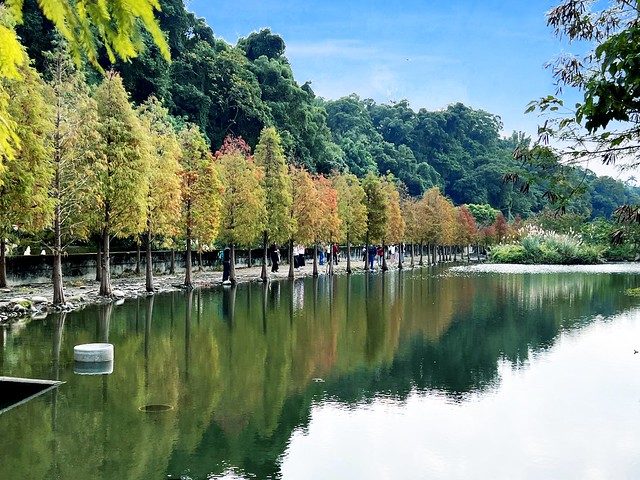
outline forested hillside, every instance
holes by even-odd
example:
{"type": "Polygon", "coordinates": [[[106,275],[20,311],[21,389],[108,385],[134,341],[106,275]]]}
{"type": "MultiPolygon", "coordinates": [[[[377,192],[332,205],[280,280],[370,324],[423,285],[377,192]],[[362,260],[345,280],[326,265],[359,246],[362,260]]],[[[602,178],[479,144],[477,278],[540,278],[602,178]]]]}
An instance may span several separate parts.
{"type": "MultiPolygon", "coordinates": [[[[299,86],[287,58],[285,40],[268,30],[248,34],[233,46],[215,36],[215,26],[211,27],[188,11],[181,0],[161,0],[160,23],[168,38],[172,59],[170,63],[163,58],[151,38],[146,38],[146,51],[130,63],[120,62],[112,67],[121,74],[125,86],[135,104],[141,104],[152,94],[162,101],[172,115],[198,125],[205,134],[212,151],[218,150],[228,135],[240,136],[254,149],[264,126],[275,126],[282,140],[288,162],[304,166],[312,172],[329,173],[333,170],[349,171],[362,178],[368,172],[384,175],[389,172],[403,182],[409,195],[419,196],[435,185],[456,204],[489,204],[511,218],[517,215],[527,217],[545,207],[544,185],[533,185],[526,195],[501,178],[513,168],[513,153],[517,146],[529,140],[515,132],[508,138],[501,137],[501,120],[497,115],[457,103],[439,111],[413,110],[407,101],[378,104],[355,94],[336,100],[325,100],[315,95],[309,82],[299,86]]],[[[584,178],[586,194],[574,200],[571,208],[585,217],[609,217],[617,205],[636,202],[637,195],[621,182],[588,174],[584,178]]],[[[18,30],[37,69],[45,74],[45,52],[53,49],[53,27],[42,16],[34,0],[26,0],[25,23],[18,30]]],[[[88,81],[98,84],[99,75],[94,68],[87,67],[88,81]]],[[[108,68],[108,57],[103,52],[102,64],[108,68]]]]}

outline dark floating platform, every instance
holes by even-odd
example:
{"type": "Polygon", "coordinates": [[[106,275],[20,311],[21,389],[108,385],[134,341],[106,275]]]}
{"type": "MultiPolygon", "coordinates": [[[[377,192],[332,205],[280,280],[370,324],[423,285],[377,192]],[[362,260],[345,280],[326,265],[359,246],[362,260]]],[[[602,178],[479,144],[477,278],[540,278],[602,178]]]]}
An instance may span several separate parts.
{"type": "Polygon", "coordinates": [[[64,382],[58,381],[9,377],[0,376],[0,414],[4,413],[9,410],[24,403],[57,387],[64,382]]]}

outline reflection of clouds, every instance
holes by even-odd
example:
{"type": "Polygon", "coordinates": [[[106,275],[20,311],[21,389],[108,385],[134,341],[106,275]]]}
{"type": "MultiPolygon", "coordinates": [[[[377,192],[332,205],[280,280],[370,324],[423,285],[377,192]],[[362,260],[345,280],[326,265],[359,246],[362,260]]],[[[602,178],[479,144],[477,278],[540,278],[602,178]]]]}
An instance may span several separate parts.
{"type": "Polygon", "coordinates": [[[301,281],[295,280],[293,287],[293,304],[294,310],[301,310],[304,306],[304,280],[299,280],[301,281]]]}
{"type": "Polygon", "coordinates": [[[464,402],[453,404],[437,392],[419,393],[414,391],[404,402],[394,402],[383,398],[353,406],[327,400],[313,406],[307,429],[294,431],[282,463],[283,479],[357,478],[528,479],[638,478],[640,470],[636,454],[640,448],[638,401],[640,386],[629,379],[635,376],[638,365],[633,361],[633,339],[640,339],[640,310],[616,317],[610,322],[597,322],[579,333],[567,333],[553,348],[534,358],[527,369],[513,369],[507,362],[499,364],[501,384],[488,395],[475,396],[464,402]]]}
{"type": "Polygon", "coordinates": [[[581,305],[584,299],[597,298],[603,285],[610,285],[614,277],[610,274],[626,274],[635,275],[640,274],[640,265],[636,264],[590,265],[525,265],[503,264],[481,264],[479,265],[454,267],[448,270],[454,276],[460,277],[480,275],[487,275],[487,286],[492,285],[511,293],[518,303],[528,308],[543,308],[547,303],[562,299],[568,301],[570,305],[581,305]]]}

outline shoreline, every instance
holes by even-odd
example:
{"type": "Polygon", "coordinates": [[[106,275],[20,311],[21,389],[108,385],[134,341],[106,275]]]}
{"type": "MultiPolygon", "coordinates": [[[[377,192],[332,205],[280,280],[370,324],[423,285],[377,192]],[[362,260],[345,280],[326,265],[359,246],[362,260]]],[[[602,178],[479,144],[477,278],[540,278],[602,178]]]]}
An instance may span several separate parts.
{"type": "MultiPolygon", "coordinates": [[[[98,295],[100,283],[95,280],[72,280],[64,281],[64,292],[66,303],[64,307],[54,307],[52,303],[53,287],[51,283],[22,284],[0,289],[0,327],[28,318],[35,319],[44,319],[49,313],[78,310],[90,305],[116,302],[126,299],[138,298],[161,293],[184,290],[184,271],[179,274],[167,275],[154,275],[154,293],[147,292],[145,287],[146,281],[144,274],[123,276],[112,278],[112,297],[105,297],[98,295]]],[[[222,271],[198,271],[194,269],[192,276],[193,289],[218,287],[222,285],[222,271]]],[[[253,267],[236,267],[236,275],[237,283],[262,282],[260,277],[262,266],[253,267]]],[[[271,272],[268,266],[269,281],[288,280],[289,264],[281,265],[279,272],[271,272]]],[[[313,276],[313,261],[307,261],[304,267],[295,270],[295,279],[313,276]]],[[[346,274],[346,260],[342,259],[338,264],[334,264],[334,275],[346,274]]],[[[352,272],[364,272],[364,262],[357,260],[351,263],[352,272]]],[[[318,275],[327,275],[326,265],[318,265],[318,275]]],[[[396,264],[388,269],[397,269],[396,264]]],[[[378,273],[379,268],[373,270],[378,273]]]]}

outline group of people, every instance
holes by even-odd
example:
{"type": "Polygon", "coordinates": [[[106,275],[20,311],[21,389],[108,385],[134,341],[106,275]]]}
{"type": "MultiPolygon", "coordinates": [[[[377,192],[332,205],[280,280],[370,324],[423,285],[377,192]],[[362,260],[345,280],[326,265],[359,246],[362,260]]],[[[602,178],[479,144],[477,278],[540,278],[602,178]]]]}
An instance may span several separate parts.
{"type": "MultiPolygon", "coordinates": [[[[294,268],[297,270],[305,266],[305,261],[304,257],[305,251],[305,247],[300,244],[295,246],[294,245],[293,254],[294,268]]],[[[271,272],[278,272],[279,268],[279,264],[281,260],[281,254],[279,248],[277,244],[273,244],[270,248],[271,272]]]]}
{"type": "Polygon", "coordinates": [[[333,261],[336,266],[339,262],[339,254],[340,252],[337,243],[331,243],[325,244],[323,243],[319,251],[319,261],[320,265],[324,265],[326,261],[327,267],[330,263],[333,254],[333,261]]]}
{"type": "MultiPolygon", "coordinates": [[[[334,264],[339,264],[339,246],[335,243],[330,243],[328,244],[322,244],[319,249],[319,264],[328,266],[331,258],[333,257],[334,264]]],[[[299,244],[294,246],[293,251],[294,268],[297,270],[305,266],[305,245],[299,244]]],[[[277,244],[273,244],[270,248],[271,272],[278,272],[281,255],[279,248],[277,244]]]]}
{"type": "MultiPolygon", "coordinates": [[[[382,245],[374,246],[376,245],[370,245],[367,247],[363,247],[362,251],[363,253],[363,261],[368,261],[370,270],[373,270],[377,258],[377,264],[380,268],[383,263],[383,258],[385,254],[385,251],[382,245]]],[[[397,255],[402,255],[402,250],[400,246],[392,245],[387,248],[387,259],[394,264],[398,259],[397,255]]]]}

